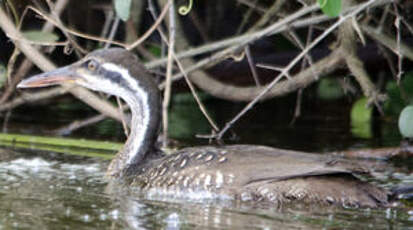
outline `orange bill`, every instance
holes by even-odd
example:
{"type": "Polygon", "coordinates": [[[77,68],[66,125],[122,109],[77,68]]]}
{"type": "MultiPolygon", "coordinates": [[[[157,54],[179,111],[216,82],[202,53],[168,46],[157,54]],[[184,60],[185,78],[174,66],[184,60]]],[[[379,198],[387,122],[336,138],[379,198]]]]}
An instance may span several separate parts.
{"type": "Polygon", "coordinates": [[[59,68],[55,70],[36,75],[35,75],[24,80],[20,82],[17,86],[19,88],[31,88],[44,87],[56,85],[64,83],[68,83],[76,81],[79,77],[77,73],[73,71],[71,66],[66,66],[68,67],[59,68]]]}

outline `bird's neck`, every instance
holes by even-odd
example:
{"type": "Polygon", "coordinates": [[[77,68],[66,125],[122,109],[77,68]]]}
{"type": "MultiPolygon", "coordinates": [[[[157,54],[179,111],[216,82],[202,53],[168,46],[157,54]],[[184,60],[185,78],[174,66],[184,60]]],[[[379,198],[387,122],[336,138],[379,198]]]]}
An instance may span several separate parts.
{"type": "Polygon", "coordinates": [[[109,176],[116,177],[123,177],[136,172],[142,165],[151,153],[155,150],[154,143],[157,137],[160,121],[160,116],[159,109],[160,105],[159,92],[151,78],[149,82],[138,82],[134,77],[128,80],[130,81],[134,81],[123,93],[119,95],[129,106],[131,110],[131,131],[125,144],[112,161],[108,169],[109,176]]]}

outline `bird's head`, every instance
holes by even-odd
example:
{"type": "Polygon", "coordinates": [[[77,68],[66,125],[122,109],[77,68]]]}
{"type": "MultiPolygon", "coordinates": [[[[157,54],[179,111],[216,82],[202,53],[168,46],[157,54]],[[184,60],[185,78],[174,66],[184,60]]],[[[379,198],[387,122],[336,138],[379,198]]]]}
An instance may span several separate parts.
{"type": "Polygon", "coordinates": [[[140,64],[135,55],[125,49],[117,48],[110,49],[103,49],[92,52],[80,60],[70,65],[47,72],[33,76],[20,82],[17,87],[20,88],[34,88],[51,86],[66,83],[70,83],[94,90],[122,97],[127,93],[138,87],[143,89],[152,88],[157,88],[150,76],[148,77],[145,68],[140,64]]]}

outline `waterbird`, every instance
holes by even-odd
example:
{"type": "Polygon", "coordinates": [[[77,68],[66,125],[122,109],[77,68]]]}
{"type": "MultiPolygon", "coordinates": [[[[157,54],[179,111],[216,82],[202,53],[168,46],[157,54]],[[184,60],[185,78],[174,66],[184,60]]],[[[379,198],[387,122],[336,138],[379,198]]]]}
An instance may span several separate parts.
{"type": "Polygon", "coordinates": [[[73,64],[27,78],[18,84],[18,88],[34,88],[69,83],[120,97],[129,105],[131,112],[131,130],[126,142],[108,166],[107,175],[113,180],[121,180],[129,186],[138,187],[142,192],[175,195],[195,194],[201,197],[221,197],[248,202],[264,202],[273,204],[278,207],[287,204],[300,203],[352,207],[384,207],[390,204],[391,192],[370,183],[360,180],[358,176],[369,172],[353,162],[322,155],[255,145],[235,145],[186,147],[170,155],[163,154],[155,145],[161,121],[161,99],[160,92],[154,79],[133,53],[121,48],[95,50],[73,64]]]}

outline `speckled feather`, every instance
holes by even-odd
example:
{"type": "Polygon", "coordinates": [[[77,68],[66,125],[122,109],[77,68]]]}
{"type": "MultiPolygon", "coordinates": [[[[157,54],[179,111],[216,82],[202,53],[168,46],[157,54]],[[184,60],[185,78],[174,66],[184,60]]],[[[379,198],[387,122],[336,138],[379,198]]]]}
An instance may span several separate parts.
{"type": "Polygon", "coordinates": [[[385,206],[387,202],[387,192],[360,180],[353,176],[353,173],[361,174],[367,172],[353,162],[293,151],[277,149],[263,146],[245,145],[231,145],[233,146],[215,147],[209,146],[183,149],[174,154],[152,161],[147,165],[142,167],[139,175],[134,175],[129,178],[129,183],[140,188],[146,192],[150,191],[159,195],[184,196],[189,193],[208,192],[232,199],[238,199],[244,201],[260,201],[271,202],[278,206],[299,201],[307,203],[334,204],[355,207],[372,207],[385,206]]]}
{"type": "Polygon", "coordinates": [[[129,105],[132,113],[131,132],[124,146],[112,161],[108,168],[107,175],[114,181],[120,181],[144,191],[148,194],[155,194],[198,198],[200,199],[221,197],[249,202],[263,201],[272,203],[277,206],[296,202],[330,204],[357,207],[373,207],[386,206],[388,202],[388,194],[385,190],[358,179],[354,175],[368,172],[352,162],[319,155],[251,145],[238,145],[218,147],[208,146],[182,149],[175,154],[166,156],[159,154],[154,145],[161,119],[160,114],[161,105],[158,87],[152,77],[139,62],[135,55],[125,49],[113,48],[95,51],[72,65],[29,78],[20,83],[19,87],[40,87],[59,84],[59,80],[77,84],[90,89],[104,92],[122,97],[129,105]]]}

